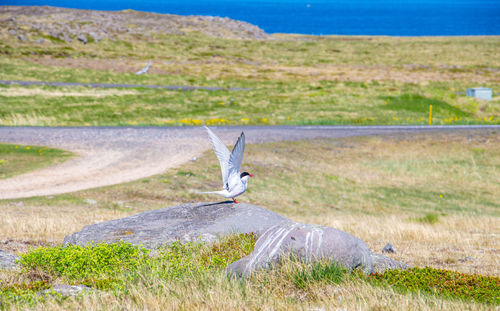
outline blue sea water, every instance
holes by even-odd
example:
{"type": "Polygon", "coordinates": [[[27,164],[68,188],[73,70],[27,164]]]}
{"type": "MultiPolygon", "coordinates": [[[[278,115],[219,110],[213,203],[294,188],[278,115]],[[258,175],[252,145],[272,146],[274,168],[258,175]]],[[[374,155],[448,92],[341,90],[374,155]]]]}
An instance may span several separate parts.
{"type": "Polygon", "coordinates": [[[90,0],[86,1],[56,0],[0,0],[1,5],[47,5],[74,8],[102,10],[115,10],[132,9],[141,11],[187,15],[206,15],[226,17],[246,21],[259,26],[269,33],[296,33],[322,35],[336,34],[343,35],[370,35],[415,36],[500,35],[500,0],[330,0],[211,0],[90,0]]]}

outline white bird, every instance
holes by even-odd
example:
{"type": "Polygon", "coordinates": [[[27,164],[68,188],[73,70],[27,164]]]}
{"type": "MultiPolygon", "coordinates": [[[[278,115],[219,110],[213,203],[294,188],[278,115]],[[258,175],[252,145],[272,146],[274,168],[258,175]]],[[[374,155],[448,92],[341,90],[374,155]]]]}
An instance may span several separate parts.
{"type": "Polygon", "coordinates": [[[220,139],[207,127],[205,126],[214,150],[220,163],[223,185],[223,191],[200,192],[203,193],[211,193],[220,195],[227,198],[232,198],[235,203],[239,203],[235,198],[246,191],[249,177],[253,177],[255,176],[247,172],[240,173],[240,167],[242,163],[245,144],[245,137],[243,132],[242,132],[235,145],[231,153],[220,139]]]}
{"type": "Polygon", "coordinates": [[[147,67],[145,67],[141,70],[137,72],[136,71],[136,75],[140,75],[146,73],[147,73],[147,72],[149,69],[152,63],[151,59],[146,66],[147,67]]]}

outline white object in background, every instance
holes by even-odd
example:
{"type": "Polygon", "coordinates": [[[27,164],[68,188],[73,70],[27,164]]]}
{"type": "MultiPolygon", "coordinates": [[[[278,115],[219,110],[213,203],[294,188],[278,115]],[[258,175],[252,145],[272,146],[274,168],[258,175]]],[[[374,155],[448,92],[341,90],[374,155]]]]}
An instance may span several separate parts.
{"type": "Polygon", "coordinates": [[[140,75],[146,73],[147,73],[147,72],[149,69],[152,63],[150,60],[147,65],[141,70],[136,73],[136,75],[140,75]]]}
{"type": "Polygon", "coordinates": [[[466,96],[473,97],[486,100],[491,100],[492,98],[492,89],[488,88],[480,87],[476,87],[478,88],[470,88],[466,90],[466,96]]]}

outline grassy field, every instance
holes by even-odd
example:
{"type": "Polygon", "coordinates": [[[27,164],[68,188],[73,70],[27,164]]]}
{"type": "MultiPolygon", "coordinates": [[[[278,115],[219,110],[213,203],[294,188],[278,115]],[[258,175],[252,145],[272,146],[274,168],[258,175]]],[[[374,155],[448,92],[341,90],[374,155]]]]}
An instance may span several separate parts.
{"type": "Polygon", "coordinates": [[[264,40],[251,40],[212,38],[194,33],[189,35],[157,35],[143,40],[125,35],[118,40],[104,40],[84,45],[76,41],[71,43],[49,40],[43,44],[26,41],[22,42],[6,34],[0,36],[0,80],[18,80],[212,86],[252,88],[250,91],[195,91],[189,92],[143,89],[90,89],[83,87],[40,87],[0,86],[0,125],[46,125],[50,126],[81,125],[175,125],[232,124],[428,124],[429,105],[433,106],[433,124],[500,124],[499,96],[490,101],[475,100],[456,93],[465,92],[465,88],[478,86],[491,87],[496,93],[500,88],[499,61],[498,52],[500,41],[498,37],[450,37],[421,38],[273,35],[264,40]],[[148,75],[135,76],[135,72],[142,68],[149,59],[154,60],[148,75]]]}
{"type": "MultiPolygon", "coordinates": [[[[271,209],[296,221],[331,226],[360,237],[376,253],[389,241],[398,251],[390,257],[417,267],[430,266],[429,270],[415,270],[404,276],[385,275],[372,278],[349,273],[330,266],[310,266],[291,261],[267,273],[258,273],[245,282],[226,278],[224,265],[252,251],[254,237],[233,236],[215,245],[179,245],[164,249],[160,256],[147,260],[139,249],[124,245],[89,249],[58,248],[64,236],[80,230],[85,225],[186,202],[210,201],[221,199],[196,192],[220,188],[219,164],[212,151],[176,169],[130,183],[60,195],[0,201],[0,248],[23,256],[23,271],[0,272],[0,309],[101,310],[117,309],[166,310],[216,309],[391,310],[490,310],[498,308],[499,268],[498,243],[500,207],[500,136],[496,131],[401,135],[272,143],[247,146],[244,169],[256,175],[241,200],[271,209]],[[33,293],[59,283],[88,285],[99,290],[76,298],[40,297],[33,293]],[[427,283],[444,283],[445,290],[428,287],[427,283]],[[410,284],[414,279],[427,281],[422,285],[410,284]]],[[[116,125],[121,126],[331,124],[362,125],[399,124],[427,124],[432,105],[432,124],[500,124],[500,96],[486,102],[462,95],[468,87],[484,86],[500,92],[500,37],[415,37],[311,36],[274,34],[263,40],[211,37],[191,29],[184,34],[149,33],[145,36],[124,32],[84,44],[75,39],[71,43],[29,28],[20,29],[26,40],[20,40],[0,23],[0,80],[8,80],[242,87],[248,91],[180,91],[139,88],[96,89],[84,87],[69,87],[0,85],[0,126],[83,126],[116,125]],[[153,63],[147,75],[135,75],[150,59],[153,63]]],[[[42,147],[0,145],[0,179],[67,159],[71,154],[42,147]]]]}
{"type": "MultiPolygon", "coordinates": [[[[495,277],[500,276],[497,238],[500,201],[500,137],[496,131],[447,134],[418,134],[274,143],[248,146],[242,168],[256,175],[241,200],[263,206],[297,221],[333,226],[363,239],[373,251],[379,251],[389,241],[398,250],[392,257],[418,267],[426,266],[495,277]]],[[[186,278],[171,280],[144,271],[125,282],[125,288],[105,289],[112,295],[97,293],[61,302],[51,299],[38,306],[53,309],[100,309],[104,306],[117,305],[127,308],[193,308],[210,309],[223,305],[225,309],[242,308],[263,308],[280,309],[349,308],[401,310],[460,309],[484,310],[495,308],[491,305],[416,292],[405,293],[395,288],[375,286],[355,276],[345,276],[339,284],[324,281],[313,282],[305,290],[289,279],[290,264],[269,274],[260,274],[248,282],[241,283],[225,279],[223,269],[215,269],[193,274],[186,278]]],[[[81,229],[84,225],[185,202],[218,200],[220,198],[197,194],[197,190],[209,190],[220,187],[219,169],[216,157],[211,150],[195,161],[153,177],[125,184],[57,196],[0,201],[3,216],[0,220],[0,236],[11,238],[1,247],[15,253],[25,253],[32,246],[57,246],[64,236],[81,229]]],[[[11,284],[33,281],[24,274],[2,273],[0,277],[11,284]]],[[[65,280],[59,276],[49,282],[65,280]]],[[[25,306],[21,300],[19,307],[25,306]]]]}
{"type": "Polygon", "coordinates": [[[69,152],[61,150],[44,147],[4,144],[0,144],[0,179],[8,178],[17,175],[33,170],[58,163],[66,160],[73,155],[69,152]]]}

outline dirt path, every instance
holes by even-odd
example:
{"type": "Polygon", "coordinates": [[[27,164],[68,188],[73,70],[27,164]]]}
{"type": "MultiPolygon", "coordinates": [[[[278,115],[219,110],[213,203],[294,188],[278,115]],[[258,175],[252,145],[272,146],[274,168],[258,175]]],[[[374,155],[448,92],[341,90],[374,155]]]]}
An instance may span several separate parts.
{"type": "MultiPolygon", "coordinates": [[[[0,141],[19,144],[41,145],[73,151],[78,156],[63,163],[0,181],[0,199],[11,199],[24,197],[53,195],[126,182],[161,173],[169,168],[175,167],[199,155],[211,147],[203,128],[185,127],[118,128],[108,127],[57,128],[29,127],[0,127],[0,141]]],[[[500,126],[452,127],[404,127],[400,126],[382,127],[351,127],[317,126],[293,127],[277,126],[273,127],[221,127],[213,130],[229,145],[233,145],[241,130],[245,131],[247,143],[251,143],[333,137],[360,136],[409,132],[482,129],[499,130],[500,126]]]]}
{"type": "Polygon", "coordinates": [[[158,89],[177,90],[186,91],[201,90],[214,91],[221,90],[236,91],[240,91],[251,90],[248,88],[226,88],[220,87],[198,86],[187,86],[165,85],[149,85],[127,84],[115,84],[93,83],[65,82],[30,81],[6,80],[0,80],[0,85],[15,85],[30,86],[34,85],[41,86],[47,85],[52,86],[60,86],[64,87],[71,86],[84,86],[94,88],[149,88],[158,89]]]}

